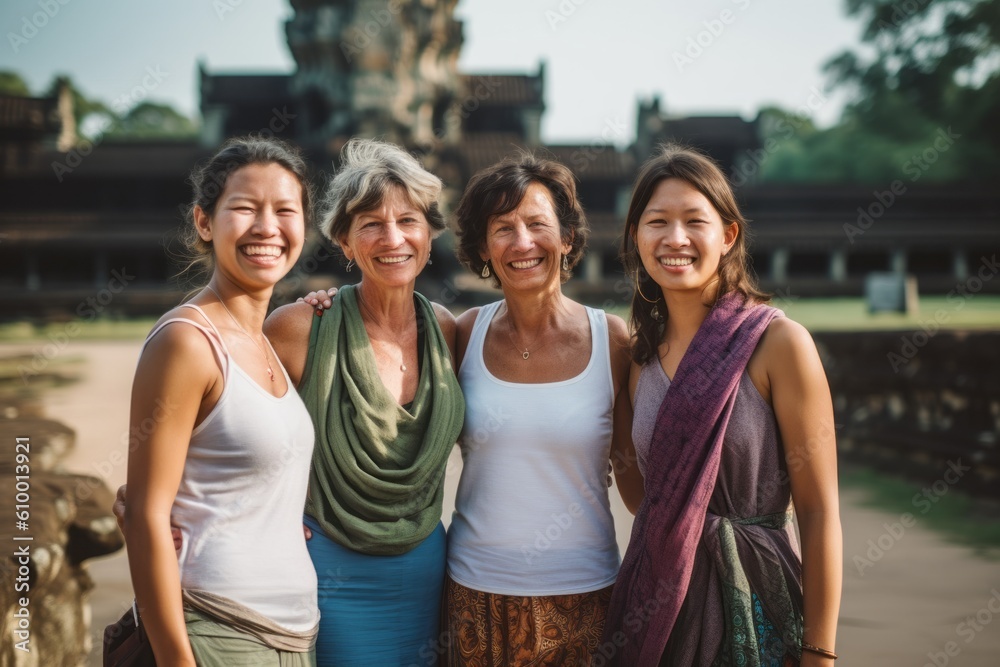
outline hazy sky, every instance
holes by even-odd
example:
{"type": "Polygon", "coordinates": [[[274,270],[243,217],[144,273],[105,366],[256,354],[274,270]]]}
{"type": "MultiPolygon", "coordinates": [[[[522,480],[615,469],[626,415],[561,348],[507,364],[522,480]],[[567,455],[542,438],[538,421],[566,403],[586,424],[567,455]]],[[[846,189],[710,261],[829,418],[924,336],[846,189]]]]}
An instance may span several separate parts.
{"type": "MultiPolygon", "coordinates": [[[[794,110],[811,104],[822,125],[836,121],[844,101],[841,94],[825,94],[822,64],[834,54],[857,45],[858,23],[843,16],[843,0],[707,0],[699,2],[636,0],[459,0],[458,13],[465,23],[465,39],[460,66],[463,72],[534,73],[542,60],[547,61],[546,98],[543,139],[557,143],[598,137],[609,128],[628,127],[617,142],[624,144],[633,136],[637,100],[659,94],[666,112],[679,115],[694,113],[739,113],[749,120],[763,104],[777,104],[794,110]]],[[[56,73],[69,73],[86,95],[127,106],[147,98],[170,103],[189,115],[197,114],[196,61],[203,58],[211,71],[291,71],[294,64],[285,43],[283,22],[293,11],[285,0],[2,0],[0,18],[4,38],[0,50],[0,68],[21,72],[35,93],[40,93],[56,73]]]]}

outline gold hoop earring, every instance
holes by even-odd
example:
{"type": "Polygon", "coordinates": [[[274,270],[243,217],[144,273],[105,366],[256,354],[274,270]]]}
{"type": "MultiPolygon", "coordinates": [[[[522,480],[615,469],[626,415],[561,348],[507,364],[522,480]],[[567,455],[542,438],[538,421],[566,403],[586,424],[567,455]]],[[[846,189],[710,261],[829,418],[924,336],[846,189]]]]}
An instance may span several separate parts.
{"type": "Polygon", "coordinates": [[[658,299],[652,300],[648,299],[642,292],[641,290],[639,276],[638,272],[636,273],[635,282],[636,290],[641,297],[646,301],[654,304],[658,302],[658,299]]]}

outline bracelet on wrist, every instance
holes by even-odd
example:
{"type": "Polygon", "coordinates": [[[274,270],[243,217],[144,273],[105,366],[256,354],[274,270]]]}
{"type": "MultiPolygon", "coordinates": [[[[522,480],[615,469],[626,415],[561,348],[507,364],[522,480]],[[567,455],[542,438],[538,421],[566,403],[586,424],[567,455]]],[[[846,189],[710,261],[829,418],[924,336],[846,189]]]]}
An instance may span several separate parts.
{"type": "Polygon", "coordinates": [[[802,650],[806,651],[836,660],[838,657],[836,653],[804,642],[801,645],[802,650]]]}

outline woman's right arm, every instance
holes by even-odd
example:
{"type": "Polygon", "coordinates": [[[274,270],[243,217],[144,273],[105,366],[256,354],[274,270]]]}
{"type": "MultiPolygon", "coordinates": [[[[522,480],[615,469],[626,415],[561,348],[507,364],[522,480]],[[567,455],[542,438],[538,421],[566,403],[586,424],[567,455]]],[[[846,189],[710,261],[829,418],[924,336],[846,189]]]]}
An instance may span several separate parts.
{"type": "Polygon", "coordinates": [[[170,514],[182,475],[190,438],[204,400],[222,378],[206,337],[190,326],[167,326],[149,342],[140,359],[133,384],[130,415],[130,438],[127,475],[129,497],[124,522],[129,551],[129,567],[140,614],[159,664],[194,666],[195,662],[188,638],[182,609],[179,567],[171,533],[170,514]]]}

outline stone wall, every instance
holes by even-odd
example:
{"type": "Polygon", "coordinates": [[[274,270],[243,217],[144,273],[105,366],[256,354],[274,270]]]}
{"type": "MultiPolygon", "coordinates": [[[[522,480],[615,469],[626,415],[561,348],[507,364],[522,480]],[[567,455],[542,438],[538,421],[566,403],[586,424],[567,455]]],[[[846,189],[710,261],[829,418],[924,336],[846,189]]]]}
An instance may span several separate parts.
{"type": "Polygon", "coordinates": [[[868,464],[931,486],[940,480],[972,496],[1000,500],[1000,332],[944,331],[906,331],[846,333],[821,333],[814,336],[822,357],[833,395],[839,447],[843,458],[868,464]]]}
{"type": "Polygon", "coordinates": [[[86,560],[118,551],[125,544],[110,510],[114,496],[101,479],[59,471],[59,460],[74,446],[75,432],[63,424],[46,418],[24,405],[0,400],[0,498],[5,502],[0,530],[0,543],[5,544],[0,562],[0,667],[73,666],[85,664],[92,647],[88,593],[94,587],[86,567],[86,560]],[[17,516],[15,504],[27,505],[17,516]]]}

